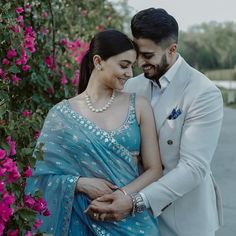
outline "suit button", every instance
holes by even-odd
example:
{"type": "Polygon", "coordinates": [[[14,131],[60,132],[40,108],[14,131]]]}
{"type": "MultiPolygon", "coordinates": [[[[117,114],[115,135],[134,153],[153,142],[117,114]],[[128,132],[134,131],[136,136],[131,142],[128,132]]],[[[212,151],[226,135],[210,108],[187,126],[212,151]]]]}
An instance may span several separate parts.
{"type": "Polygon", "coordinates": [[[167,143],[168,145],[172,145],[173,143],[173,141],[172,140],[168,140],[167,143]]]}

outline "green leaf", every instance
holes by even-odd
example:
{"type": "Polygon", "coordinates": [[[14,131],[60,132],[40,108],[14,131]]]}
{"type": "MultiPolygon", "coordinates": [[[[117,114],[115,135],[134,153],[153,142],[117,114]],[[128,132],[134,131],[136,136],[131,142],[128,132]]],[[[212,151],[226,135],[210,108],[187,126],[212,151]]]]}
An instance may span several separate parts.
{"type": "Polygon", "coordinates": [[[16,74],[16,73],[20,73],[21,72],[19,68],[16,66],[14,65],[9,68],[9,72],[16,74]]]}
{"type": "Polygon", "coordinates": [[[34,154],[37,160],[44,160],[44,155],[43,148],[44,144],[42,143],[41,143],[38,145],[37,146],[34,151],[34,154]]]}
{"type": "Polygon", "coordinates": [[[27,221],[27,222],[29,221],[33,222],[31,221],[35,221],[35,220],[37,213],[34,211],[28,208],[22,208],[18,210],[16,211],[18,212],[16,212],[22,220],[27,221]]]}
{"type": "Polygon", "coordinates": [[[32,154],[33,150],[32,148],[22,148],[21,151],[23,156],[26,155],[27,155],[27,156],[32,154]]]}

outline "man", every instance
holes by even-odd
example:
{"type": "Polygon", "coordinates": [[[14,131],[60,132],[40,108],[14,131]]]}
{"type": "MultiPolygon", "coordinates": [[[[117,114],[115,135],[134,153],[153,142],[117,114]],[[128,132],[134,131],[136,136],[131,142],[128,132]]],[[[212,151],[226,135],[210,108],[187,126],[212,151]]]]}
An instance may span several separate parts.
{"type": "Polygon", "coordinates": [[[132,209],[138,213],[145,207],[150,208],[155,217],[159,216],[159,221],[161,236],[214,236],[222,221],[221,203],[219,193],[211,172],[210,164],[218,142],[223,115],[223,106],[221,93],[209,79],[199,72],[188,65],[182,57],[176,52],[178,40],[178,25],[175,19],[163,9],[150,8],[139,12],[133,17],[131,24],[132,33],[140,51],[138,62],[144,73],[128,81],[126,87],[126,91],[134,92],[149,99],[153,108],[158,134],[164,174],[159,180],[149,185],[138,193],[134,193],[130,196],[126,195],[122,198],[116,199],[113,194],[105,196],[93,202],[88,211],[102,214],[101,219],[110,220],[118,220],[128,215],[132,209]],[[111,203],[106,206],[106,202],[111,203]]]}

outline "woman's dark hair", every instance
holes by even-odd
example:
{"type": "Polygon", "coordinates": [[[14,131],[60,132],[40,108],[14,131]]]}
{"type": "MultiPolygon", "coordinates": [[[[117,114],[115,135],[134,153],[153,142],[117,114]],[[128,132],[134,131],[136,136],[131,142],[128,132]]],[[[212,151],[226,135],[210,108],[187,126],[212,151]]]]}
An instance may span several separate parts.
{"type": "Polygon", "coordinates": [[[149,39],[153,41],[163,47],[168,46],[173,42],[178,43],[178,24],[174,17],[168,14],[164,9],[158,8],[157,9],[153,8],[149,8],[139,12],[135,15],[134,16],[131,21],[131,30],[134,38],[144,38],[149,39]]]}
{"type": "Polygon", "coordinates": [[[106,30],[98,33],[94,36],[90,43],[90,47],[86,54],[84,56],[81,63],[80,68],[80,78],[78,92],[79,94],[83,92],[87,87],[89,80],[91,74],[94,68],[93,59],[94,55],[98,55],[102,58],[101,59],[105,61],[111,57],[132,49],[133,49],[137,51],[137,47],[135,43],[130,39],[129,40],[128,36],[119,31],[115,30],[106,30]]]}

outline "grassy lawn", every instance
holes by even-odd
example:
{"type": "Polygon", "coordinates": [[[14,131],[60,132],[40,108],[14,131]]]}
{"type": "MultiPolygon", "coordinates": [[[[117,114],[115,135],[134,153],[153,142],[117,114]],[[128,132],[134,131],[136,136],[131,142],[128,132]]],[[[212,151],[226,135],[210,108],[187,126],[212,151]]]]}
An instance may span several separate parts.
{"type": "Polygon", "coordinates": [[[220,69],[222,70],[217,70],[207,71],[206,70],[205,75],[212,80],[227,80],[225,81],[234,80],[235,82],[236,78],[236,69],[220,69]]]}

